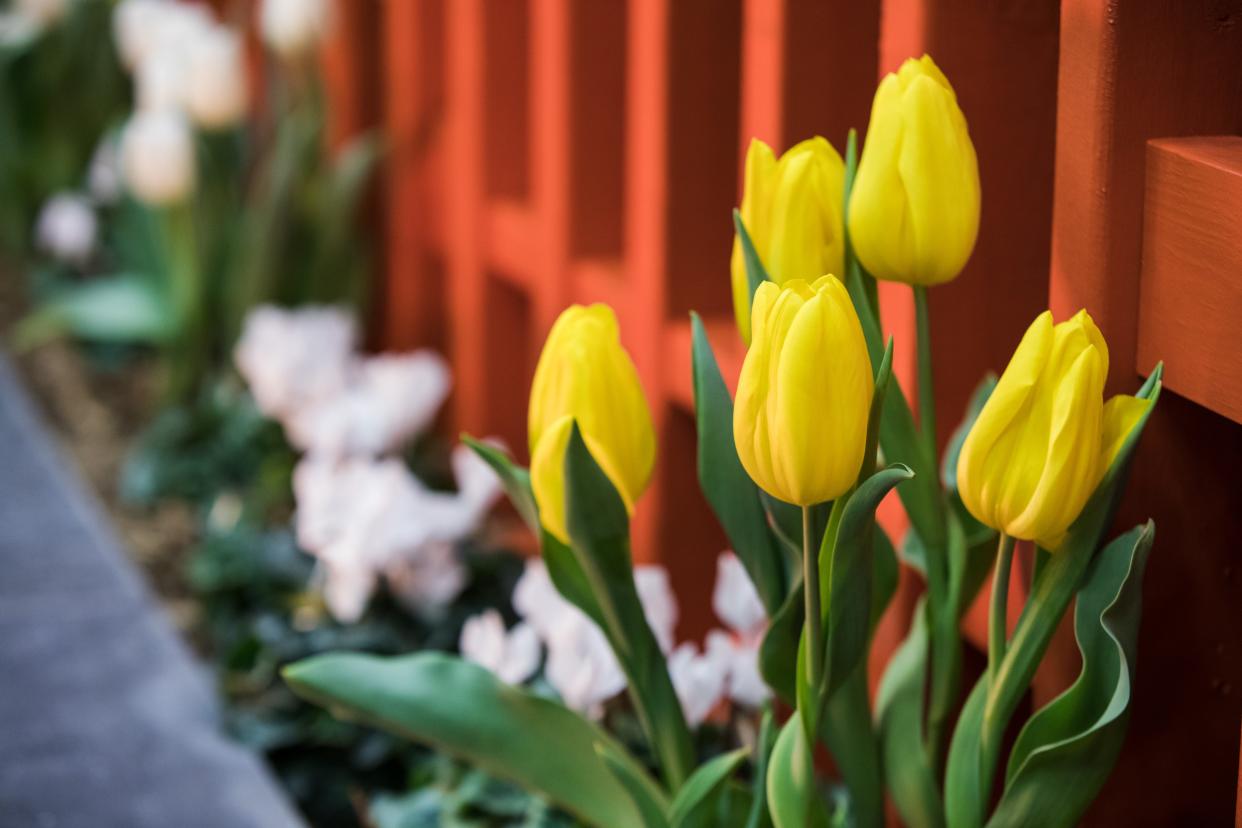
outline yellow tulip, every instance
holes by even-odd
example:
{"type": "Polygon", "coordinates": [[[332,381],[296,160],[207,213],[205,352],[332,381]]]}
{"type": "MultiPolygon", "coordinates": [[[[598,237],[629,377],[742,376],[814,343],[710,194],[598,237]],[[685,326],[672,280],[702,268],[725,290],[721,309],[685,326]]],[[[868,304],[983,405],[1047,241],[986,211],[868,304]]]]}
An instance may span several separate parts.
{"type": "Polygon", "coordinates": [[[753,308],[754,336],[740,372],[733,421],[735,443],[743,466],[757,484],[776,498],[802,507],[838,498],[856,482],[864,455],[869,411],[873,390],[873,374],[861,325],[845,287],[829,274],[810,284],[798,278],[779,286],[767,281],[757,289],[753,308]]]}
{"type": "Polygon", "coordinates": [[[928,55],[917,60],[908,58],[898,72],[887,75],[876,90],[865,144],[850,197],[848,225],[855,255],[875,278],[928,286],[953,280],[967,263],[976,241],[980,211],[980,186],[976,154],[952,86],[928,55]]]}
{"type": "Polygon", "coordinates": [[[573,422],[577,422],[587,447],[630,510],[649,482],[655,458],[656,446],[651,416],[632,360],[621,345],[617,320],[611,308],[601,303],[586,307],[575,305],[566,309],[556,321],[546,341],[535,372],[529,404],[528,423],[532,487],[544,527],[561,542],[568,542],[564,461],[573,422]]]}
{"type": "MultiPolygon", "coordinates": [[[[777,160],[770,146],[757,139],[752,140],[747,152],[743,197],[739,211],[742,221],[771,280],[779,284],[795,278],[811,282],[826,273],[841,273],[843,269],[844,241],[842,212],[843,200],[844,164],[836,150],[822,136],[799,142],[777,160]]],[[[751,299],[740,239],[735,237],[731,263],[732,284],[736,321],[743,339],[749,343],[751,299]]]]}
{"type": "Polygon", "coordinates": [[[1087,502],[1149,402],[1121,394],[1104,403],[1103,392],[1109,360],[1106,342],[1085,309],[1069,320],[1054,326],[1051,312],[1043,312],[1028,329],[964,443],[958,463],[958,484],[963,503],[978,520],[1015,538],[1035,541],[1048,550],[1055,550],[1087,502]]]}

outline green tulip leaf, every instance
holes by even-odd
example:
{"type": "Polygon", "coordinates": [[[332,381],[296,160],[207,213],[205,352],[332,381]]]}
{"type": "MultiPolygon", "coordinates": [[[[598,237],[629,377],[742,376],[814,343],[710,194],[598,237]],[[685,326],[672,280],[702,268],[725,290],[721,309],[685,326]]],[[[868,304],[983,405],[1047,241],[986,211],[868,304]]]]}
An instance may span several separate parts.
{"type": "Polygon", "coordinates": [[[752,239],[740,216],[740,212],[736,207],[733,211],[733,221],[743,254],[743,259],[747,276],[749,291],[749,297],[752,304],[756,292],[762,283],[769,280],[769,276],[755,247],[752,239]]]}
{"type": "Polygon", "coordinates": [[[886,532],[877,524],[872,530],[873,558],[870,629],[873,633],[887,609],[896,591],[899,578],[899,568],[895,550],[886,532]]]}
{"type": "Polygon", "coordinates": [[[968,402],[966,413],[961,422],[951,435],[946,447],[942,461],[941,476],[945,489],[951,491],[957,491],[957,467],[961,451],[966,438],[987,401],[996,387],[998,380],[995,374],[989,372],[974,390],[968,402]]]}
{"type": "Polygon", "coordinates": [[[691,735],[667,670],[666,659],[645,617],[634,580],[629,541],[629,517],[623,500],[592,456],[575,421],[565,455],[567,522],[573,554],[598,605],[604,631],[628,680],[629,693],[670,788],[678,789],[695,765],[691,735]]]}
{"type": "Polygon", "coordinates": [[[480,440],[468,434],[461,434],[462,441],[493,469],[500,480],[506,494],[520,516],[530,529],[537,534],[541,531],[538,509],[532,490],[529,471],[516,463],[504,449],[480,440]]]}
{"type": "Polygon", "coordinates": [[[338,714],[433,747],[470,762],[492,774],[538,792],[589,823],[604,828],[646,828],[629,794],[597,754],[596,744],[609,744],[609,752],[641,774],[642,769],[612,737],[557,702],[502,683],[482,667],[445,654],[426,652],[408,656],[386,657],[348,653],[323,654],[285,667],[284,678],[297,694],[338,714]]]}
{"type": "Polygon", "coordinates": [[[600,742],[595,745],[600,757],[630,795],[642,819],[645,828],[669,828],[668,814],[670,804],[664,792],[638,764],[633,761],[629,754],[618,750],[615,744],[600,742]]]}
{"type": "Polygon", "coordinates": [[[757,756],[754,779],[752,785],[752,804],[744,828],[767,828],[770,824],[766,792],[766,780],[770,759],[776,736],[772,706],[770,702],[764,707],[756,749],[757,756]]]}
{"type": "Polygon", "coordinates": [[[783,726],[772,751],[766,781],[770,815],[775,828],[828,828],[829,817],[823,800],[818,791],[813,765],[813,758],[806,741],[799,715],[796,710],[783,726]]]}
{"type": "Polygon", "coordinates": [[[759,650],[759,667],[764,680],[783,701],[792,706],[796,706],[796,672],[805,613],[803,584],[800,577],[779,609],[771,618],[759,650]]]}
{"type": "Polygon", "coordinates": [[[502,449],[467,435],[462,435],[463,442],[469,447],[496,472],[508,497],[524,521],[540,539],[542,556],[547,567],[549,576],[560,593],[602,627],[604,623],[600,608],[592,592],[586,576],[570,548],[542,528],[528,470],[515,463],[507,453],[502,449]]]}
{"type": "Polygon", "coordinates": [[[1121,750],[1128,720],[1135,670],[1143,574],[1154,536],[1154,525],[1150,522],[1116,539],[1094,558],[1076,602],[1075,631],[1083,666],[1075,684],[1031,717],[1021,732],[1010,755],[1007,781],[1002,799],[988,826],[1023,828],[1075,826],[1105,782],[1121,750]]]}
{"type": "Polygon", "coordinates": [[[735,552],[750,576],[769,614],[774,614],[784,600],[787,590],[785,559],[769,526],[758,488],[741,465],[733,439],[733,403],[698,314],[692,314],[693,367],[698,450],[698,473],[701,489],[725,531],[735,552]]]}
{"type": "Polygon", "coordinates": [[[1160,395],[1162,368],[1159,364],[1136,396],[1151,402],[1135,425],[1058,550],[1042,565],[998,670],[996,685],[989,693],[980,680],[963,710],[950,746],[945,788],[946,805],[952,825],[973,828],[983,824],[990,784],[996,769],[1001,737],[1027,689],[1072,598],[1082,584],[1105,530],[1111,523],[1126,480],[1136,445],[1160,395]]]}
{"type": "Polygon", "coordinates": [[[921,598],[914,611],[912,627],[906,638],[891,658],[884,672],[876,697],[876,717],[880,735],[882,763],[889,792],[905,824],[913,828],[941,828],[945,824],[938,787],[923,745],[924,737],[923,716],[929,640],[926,601],[921,598]]]}
{"type": "Polygon", "coordinates": [[[670,807],[669,822],[673,828],[710,828],[717,825],[722,796],[726,790],[726,784],[733,773],[746,758],[749,750],[742,748],[718,756],[699,767],[679,790],[670,807]]]}
{"type": "Polygon", "coordinates": [[[20,350],[29,349],[58,336],[69,335],[89,341],[114,343],[159,344],[169,341],[175,333],[174,310],[166,294],[151,281],[129,273],[108,277],[102,277],[73,286],[46,301],[34,312],[19,322],[13,335],[14,346],[20,350]]]}
{"type": "Polygon", "coordinates": [[[862,483],[850,497],[842,512],[840,524],[834,536],[826,533],[819,560],[821,593],[824,597],[825,659],[825,685],[820,691],[827,699],[846,680],[866,654],[871,628],[872,561],[874,514],[881,500],[897,485],[913,476],[913,472],[905,466],[893,465],[876,473],[862,483]]]}
{"type": "Polygon", "coordinates": [[[855,828],[880,828],[884,823],[884,794],[880,747],[872,720],[867,678],[867,664],[864,658],[828,702],[820,724],[820,736],[833,756],[847,789],[855,828]]]}

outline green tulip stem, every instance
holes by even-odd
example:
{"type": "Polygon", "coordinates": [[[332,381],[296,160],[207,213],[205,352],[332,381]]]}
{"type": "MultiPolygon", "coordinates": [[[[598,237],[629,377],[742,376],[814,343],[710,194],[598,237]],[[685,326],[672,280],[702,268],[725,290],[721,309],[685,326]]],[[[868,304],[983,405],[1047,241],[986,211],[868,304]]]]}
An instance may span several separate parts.
{"type": "Polygon", "coordinates": [[[919,426],[928,449],[929,456],[934,459],[936,455],[936,439],[935,406],[930,321],[926,286],[916,285],[912,287],[914,296],[916,315],[917,364],[918,380],[919,426]]]}
{"type": "MultiPolygon", "coordinates": [[[[811,507],[802,506],[803,568],[805,604],[805,618],[808,650],[806,660],[809,686],[818,692],[822,676],[823,636],[821,613],[820,581],[818,557],[819,544],[814,542],[812,535],[813,521],[811,507]]],[[[806,715],[814,715],[815,711],[806,711],[806,715]]]]}
{"type": "Polygon", "coordinates": [[[1005,655],[1007,640],[1007,602],[1015,539],[1004,532],[1000,532],[989,610],[988,643],[988,678],[990,686],[995,686],[1001,663],[1005,655]]]}

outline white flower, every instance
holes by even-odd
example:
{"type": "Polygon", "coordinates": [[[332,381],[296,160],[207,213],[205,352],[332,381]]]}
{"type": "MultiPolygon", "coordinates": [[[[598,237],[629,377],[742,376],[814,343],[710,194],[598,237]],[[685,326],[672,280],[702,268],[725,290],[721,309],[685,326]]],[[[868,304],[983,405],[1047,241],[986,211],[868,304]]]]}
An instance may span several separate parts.
{"type": "Polygon", "coordinates": [[[340,392],[347,382],[356,332],[352,316],[344,310],[333,307],[308,307],[292,310],[262,305],[249,312],[245,321],[242,334],[234,351],[234,362],[239,372],[246,381],[260,411],[269,417],[279,419],[290,416],[340,392]]]}
{"type": "Polygon", "coordinates": [[[662,651],[667,654],[674,648],[674,632],[678,618],[678,607],[670,583],[667,572],[661,565],[641,565],[634,568],[634,576],[639,597],[644,613],[662,651]]]}
{"type": "Polygon", "coordinates": [[[42,207],[36,223],[36,240],[39,247],[60,261],[78,265],[84,264],[94,251],[97,234],[97,218],[89,199],[80,193],[63,192],[52,196],[42,207]]]}
{"type": "Polygon", "coordinates": [[[744,637],[732,636],[720,630],[714,630],[707,635],[707,651],[724,664],[727,675],[727,696],[742,707],[757,708],[771,696],[771,690],[763,679],[759,668],[758,657],[762,636],[744,637]]]}
{"type": "Polygon", "coordinates": [[[545,642],[548,652],[544,674],[568,707],[596,720],[602,716],[604,703],[618,694],[626,687],[626,678],[605,636],[590,618],[570,605],[570,610],[545,642]]]}
{"type": "Polygon", "coordinates": [[[418,548],[416,554],[398,559],[383,571],[390,593],[409,611],[426,620],[440,620],[446,607],[461,594],[468,581],[468,571],[459,559],[455,544],[444,541],[431,541],[418,548]]]}
{"type": "Polygon", "coordinates": [[[119,143],[112,134],[104,136],[99,142],[93,154],[88,171],[88,190],[96,203],[102,205],[111,205],[118,201],[122,193],[122,177],[120,151],[119,143]]]}
{"type": "Polygon", "coordinates": [[[0,11],[0,46],[18,48],[24,46],[39,35],[40,29],[36,22],[25,16],[14,12],[0,11]]]}
{"type": "Polygon", "coordinates": [[[508,684],[518,685],[527,680],[539,666],[541,651],[540,643],[534,629],[525,623],[519,623],[506,632],[503,619],[498,611],[490,609],[467,620],[463,626],[458,647],[463,657],[484,667],[508,684]]]}
{"type": "Polygon", "coordinates": [[[686,642],[677,647],[668,658],[668,672],[688,724],[693,727],[700,725],[723,698],[728,670],[728,654],[710,646],[702,655],[694,643],[686,642]]]}
{"type": "Polygon", "coordinates": [[[166,0],[122,0],[113,11],[113,33],[117,49],[123,63],[133,72],[159,51],[183,55],[190,44],[213,25],[210,9],[204,5],[166,0]]]}
{"type": "Polygon", "coordinates": [[[260,11],[260,28],[264,41],[279,55],[288,60],[296,59],[304,56],[314,49],[324,37],[328,29],[330,9],[328,0],[262,0],[260,11]]]}
{"type": "Polygon", "coordinates": [[[308,457],[294,469],[293,484],[296,503],[295,526],[299,545],[323,563],[326,581],[325,596],[334,615],[341,621],[357,620],[381,576],[387,580],[394,595],[418,614],[433,618],[464,589],[468,574],[456,555],[455,543],[475,531],[499,491],[499,482],[488,485],[478,479],[466,481],[467,475],[478,475],[462,452],[455,452],[454,463],[470,492],[449,493],[429,491],[400,461],[355,458],[339,461],[308,457]]]}
{"type": "Polygon", "coordinates": [[[764,629],[767,623],[766,613],[762,602],[745,568],[733,552],[724,552],[717,559],[717,577],[713,594],[713,608],[717,616],[731,629],[741,635],[749,635],[764,629]]]}
{"type": "Polygon", "coordinates": [[[195,188],[196,170],[193,136],[185,119],[176,112],[137,112],[126,125],[122,141],[122,165],[125,179],[131,193],[141,201],[154,206],[164,206],[185,200],[195,188]]]}
{"type": "Polygon", "coordinates": [[[230,127],[239,122],[245,114],[247,105],[247,82],[242,44],[237,34],[226,27],[214,26],[204,32],[191,43],[186,56],[183,103],[191,119],[200,127],[211,130],[230,127]]]}
{"type": "Polygon", "coordinates": [[[350,566],[334,566],[321,562],[316,574],[325,603],[335,619],[343,623],[353,623],[361,618],[377,586],[377,576],[367,568],[350,566]]]}
{"type": "Polygon", "coordinates": [[[603,704],[625,688],[626,679],[605,636],[592,620],[557,591],[542,559],[527,560],[525,569],[515,588],[512,600],[514,608],[544,643],[548,653],[544,671],[546,677],[568,707],[593,718],[599,718],[603,711],[603,704]]]}
{"type": "Polygon", "coordinates": [[[14,7],[18,13],[42,27],[50,26],[60,21],[68,11],[70,5],[69,0],[15,0],[14,7]]]}
{"type": "Polygon", "coordinates": [[[179,50],[160,48],[144,59],[135,70],[135,103],[137,110],[147,112],[180,111],[186,82],[187,65],[185,53],[179,50]]]}
{"type": "Polygon", "coordinates": [[[443,359],[429,350],[400,355],[391,354],[361,359],[354,363],[348,382],[338,393],[311,406],[302,407],[286,414],[286,426],[290,440],[296,447],[314,454],[328,456],[379,455],[399,448],[430,425],[444,401],[451,385],[451,377],[443,359]]]}

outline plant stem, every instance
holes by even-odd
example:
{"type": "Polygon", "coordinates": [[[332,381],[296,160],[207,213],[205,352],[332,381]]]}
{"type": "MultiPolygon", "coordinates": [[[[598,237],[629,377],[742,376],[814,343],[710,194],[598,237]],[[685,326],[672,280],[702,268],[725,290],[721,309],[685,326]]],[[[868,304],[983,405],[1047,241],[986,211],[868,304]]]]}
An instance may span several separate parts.
{"type": "Polygon", "coordinates": [[[934,460],[936,456],[936,437],[935,404],[931,350],[930,322],[926,286],[916,285],[912,288],[915,300],[918,385],[919,427],[928,450],[928,456],[934,460]]]}
{"type": "Polygon", "coordinates": [[[988,634],[988,678],[990,687],[995,684],[1002,659],[1004,658],[1007,638],[1007,602],[1011,569],[1015,543],[1015,539],[1003,532],[999,536],[998,548],[990,602],[988,634]]]}
{"type": "MultiPolygon", "coordinates": [[[[806,623],[808,650],[806,661],[808,673],[808,684],[814,691],[818,691],[822,674],[822,639],[821,604],[818,565],[818,553],[819,545],[812,540],[812,516],[810,507],[804,506],[802,510],[803,538],[803,568],[806,623]]],[[[816,711],[806,711],[804,715],[811,715],[816,711]]]]}

